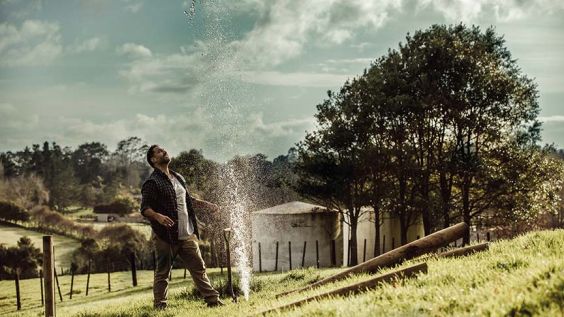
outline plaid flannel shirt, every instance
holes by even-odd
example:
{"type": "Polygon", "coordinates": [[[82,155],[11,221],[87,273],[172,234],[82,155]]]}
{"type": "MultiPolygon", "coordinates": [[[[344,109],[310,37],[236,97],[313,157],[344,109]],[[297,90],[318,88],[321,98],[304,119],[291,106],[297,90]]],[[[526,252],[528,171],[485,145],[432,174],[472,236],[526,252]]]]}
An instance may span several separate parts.
{"type": "MultiPolygon", "coordinates": [[[[141,214],[144,216],[144,211],[149,208],[156,212],[167,216],[174,221],[173,227],[169,228],[162,225],[153,219],[149,219],[154,233],[162,240],[167,242],[173,244],[178,242],[178,218],[176,194],[172,183],[168,176],[160,170],[155,168],[151,175],[145,181],[142,186],[142,199],[140,209],[141,214]]],[[[179,174],[171,170],[171,172],[179,181],[186,190],[186,202],[189,219],[191,220],[194,227],[194,233],[199,239],[199,234],[196,216],[192,204],[192,200],[188,192],[184,178],[179,174]]]]}

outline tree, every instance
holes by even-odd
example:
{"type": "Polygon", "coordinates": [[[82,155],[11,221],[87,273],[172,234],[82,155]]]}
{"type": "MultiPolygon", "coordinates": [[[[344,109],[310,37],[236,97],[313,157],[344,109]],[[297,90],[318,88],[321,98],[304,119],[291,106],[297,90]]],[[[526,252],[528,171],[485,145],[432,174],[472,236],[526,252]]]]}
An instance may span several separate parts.
{"type": "Polygon", "coordinates": [[[74,151],[72,153],[72,161],[75,174],[81,184],[87,184],[92,185],[97,182],[102,175],[103,175],[104,163],[108,158],[109,154],[106,145],[98,142],[83,143],[74,151]]]}

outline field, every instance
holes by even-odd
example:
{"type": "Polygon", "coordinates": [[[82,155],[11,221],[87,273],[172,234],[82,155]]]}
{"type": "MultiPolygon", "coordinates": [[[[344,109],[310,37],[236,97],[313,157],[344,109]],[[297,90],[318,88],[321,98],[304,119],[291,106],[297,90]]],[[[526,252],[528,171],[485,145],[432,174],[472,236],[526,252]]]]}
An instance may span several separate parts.
{"type": "MultiPolygon", "coordinates": [[[[0,243],[6,244],[8,246],[16,246],[19,239],[23,236],[28,236],[32,241],[35,247],[42,249],[42,239],[43,233],[25,229],[20,227],[8,226],[0,224],[0,243]]],[[[74,239],[59,235],[53,235],[53,242],[56,247],[56,268],[60,269],[61,265],[66,271],[70,266],[72,253],[76,248],[80,247],[80,242],[74,239]]]]}
{"type": "MultiPolygon", "coordinates": [[[[488,251],[461,258],[439,259],[433,256],[426,256],[406,262],[401,267],[424,261],[428,263],[429,271],[413,279],[393,282],[355,296],[339,297],[313,302],[299,308],[281,312],[285,316],[440,316],[504,316],[522,315],[561,316],[564,312],[564,230],[531,233],[512,240],[494,242],[488,251]]],[[[65,276],[60,279],[64,300],[61,304],[57,298],[57,315],[65,316],[246,316],[311,295],[367,279],[369,275],[360,275],[305,293],[275,299],[274,295],[280,292],[299,287],[342,269],[302,269],[289,272],[254,274],[249,302],[241,298],[238,304],[224,298],[227,305],[220,308],[208,309],[203,302],[192,294],[192,283],[190,278],[183,280],[183,270],[174,271],[169,296],[169,309],[157,312],[152,309],[152,271],[141,271],[138,276],[139,286],[131,288],[131,276],[128,272],[112,273],[112,292],[107,292],[107,274],[92,275],[90,294],[85,297],[86,276],[75,277],[75,292],[72,300],[68,299],[70,276],[65,276]]],[[[39,283],[37,279],[22,281],[22,312],[16,313],[14,281],[0,281],[0,316],[37,316],[41,314],[39,283]]],[[[210,269],[209,274],[214,284],[223,283],[218,269],[210,269]]]]}

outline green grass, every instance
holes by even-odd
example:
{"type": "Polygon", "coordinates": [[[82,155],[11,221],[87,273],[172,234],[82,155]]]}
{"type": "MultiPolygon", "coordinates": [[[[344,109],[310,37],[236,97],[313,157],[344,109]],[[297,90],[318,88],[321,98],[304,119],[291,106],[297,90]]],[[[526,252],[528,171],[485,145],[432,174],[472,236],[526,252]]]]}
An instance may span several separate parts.
{"type": "MultiPolygon", "coordinates": [[[[42,238],[44,234],[39,232],[34,231],[15,226],[8,226],[0,223],[0,242],[8,246],[16,246],[19,239],[23,236],[28,236],[33,242],[34,246],[42,250],[42,244],[43,246],[42,238]]],[[[59,273],[61,265],[67,271],[70,267],[72,252],[80,246],[80,241],[60,235],[53,235],[53,242],[56,247],[56,252],[55,263],[59,273]]]]}
{"type": "MultiPolygon", "coordinates": [[[[488,251],[461,258],[439,259],[429,255],[401,264],[401,268],[426,260],[430,271],[413,279],[384,284],[378,288],[355,296],[333,298],[310,303],[302,307],[269,314],[289,316],[521,316],[539,315],[544,316],[563,316],[564,310],[564,230],[531,233],[511,240],[493,243],[488,251]]],[[[339,271],[340,269],[315,270],[309,269],[282,273],[253,274],[252,293],[249,301],[241,300],[236,304],[226,299],[227,306],[213,309],[206,308],[202,300],[193,295],[191,279],[182,280],[183,270],[175,270],[169,294],[169,309],[157,312],[152,309],[152,271],[142,271],[139,275],[139,286],[133,289],[129,272],[112,273],[112,293],[107,293],[106,274],[93,275],[91,279],[91,292],[87,298],[84,293],[86,276],[76,277],[75,285],[79,291],[70,301],[66,294],[63,303],[57,303],[57,315],[65,316],[246,316],[308,296],[367,279],[370,275],[360,275],[314,290],[277,299],[273,295],[283,291],[300,287],[310,282],[339,271]]],[[[0,281],[0,316],[37,316],[41,314],[39,286],[39,280],[22,280],[23,310],[18,314],[15,310],[15,294],[13,281],[0,281]]],[[[217,269],[210,269],[209,274],[215,285],[224,284],[217,269]]],[[[61,278],[63,292],[68,295],[70,278],[66,276],[61,278]]]]}

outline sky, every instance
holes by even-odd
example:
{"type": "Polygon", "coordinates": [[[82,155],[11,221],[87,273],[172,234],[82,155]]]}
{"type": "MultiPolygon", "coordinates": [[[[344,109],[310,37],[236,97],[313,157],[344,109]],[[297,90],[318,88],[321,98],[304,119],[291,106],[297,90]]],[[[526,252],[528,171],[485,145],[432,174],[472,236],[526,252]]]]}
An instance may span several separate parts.
{"type": "Polygon", "coordinates": [[[338,90],[348,78],[359,75],[375,59],[404,41],[406,35],[436,24],[455,24],[460,22],[485,28],[493,26],[498,34],[504,35],[508,47],[524,74],[535,80],[539,87],[540,119],[543,123],[543,142],[564,147],[564,42],[564,1],[554,0],[257,0],[220,1],[216,0],[176,1],[124,0],[0,0],[0,151],[20,150],[33,144],[51,141],[74,148],[86,142],[103,142],[113,151],[118,141],[137,135],[150,144],[159,143],[174,155],[193,148],[202,150],[206,157],[222,162],[236,155],[263,153],[272,158],[285,153],[315,127],[316,105],[323,101],[328,90],[338,90]]]}

